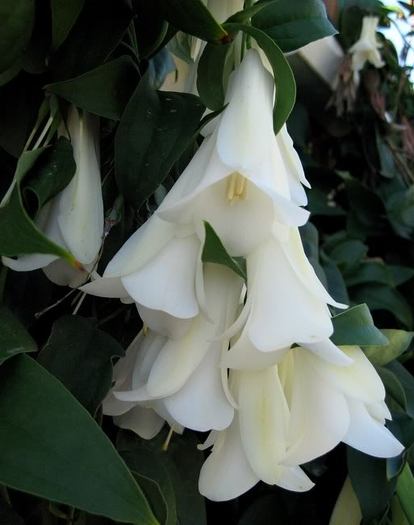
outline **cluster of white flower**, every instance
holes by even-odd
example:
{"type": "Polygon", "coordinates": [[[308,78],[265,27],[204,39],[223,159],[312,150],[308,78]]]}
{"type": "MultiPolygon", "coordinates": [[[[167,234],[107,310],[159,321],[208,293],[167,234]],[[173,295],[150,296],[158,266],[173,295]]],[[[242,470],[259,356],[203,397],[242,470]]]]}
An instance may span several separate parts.
{"type": "Polygon", "coordinates": [[[328,304],[340,307],[323,288],[305,254],[297,227],[307,222],[306,197],[302,184],[307,185],[302,166],[285,127],[274,137],[272,118],[274,82],[255,50],[249,50],[230,80],[225,109],[191,161],[153,216],[130,238],[106,268],[103,276],[82,288],[89,293],[135,303],[146,326],[115,367],[115,384],[104,404],[104,413],[113,415],[118,426],[131,429],[147,439],[156,435],[165,419],[177,433],[186,428],[202,431],[212,430],[205,447],[214,446],[200,473],[200,492],[215,501],[237,497],[261,480],[297,491],[309,490],[313,484],[299,466],[327,452],[342,441],[373,456],[386,457],[399,454],[403,448],[383,424],[390,415],[384,402],[385,392],[378,374],[358,347],[337,348],[330,340],[333,330],[328,304]],[[231,255],[246,258],[247,283],[226,267],[200,261],[205,236],[204,221],[209,221],[231,255]]]}
{"type": "MultiPolygon", "coordinates": [[[[275,138],[273,127],[274,80],[263,64],[258,52],[251,48],[230,78],[225,109],[213,122],[199,150],[156,211],[125,244],[108,265],[103,275],[83,287],[84,292],[103,297],[120,298],[123,302],[135,303],[145,326],[114,369],[114,386],[104,402],[104,414],[113,415],[116,423],[148,439],[158,434],[165,421],[178,433],[186,428],[211,432],[204,447],[214,446],[201,471],[199,485],[201,493],[213,500],[227,500],[242,494],[260,480],[296,491],[309,490],[314,484],[299,466],[326,453],[342,441],[366,453],[380,457],[392,457],[402,452],[402,446],[384,426],[390,414],[384,401],[385,387],[359,347],[336,347],[330,340],[333,330],[329,306],[346,307],[333,301],[318,279],[303,250],[298,227],[306,223],[309,214],[303,207],[308,202],[303,186],[310,186],[285,125],[275,138]],[[205,221],[211,224],[231,256],[246,258],[247,282],[223,265],[201,262],[205,236],[205,221]]],[[[103,233],[102,199],[92,117],[70,110],[68,126],[78,170],[69,186],[48,205],[38,222],[48,236],[68,248],[84,266],[95,262],[103,233]]],[[[355,72],[360,70],[366,58],[379,68],[378,45],[372,38],[373,21],[364,19],[363,38],[353,47],[355,72]]],[[[2,260],[19,271],[43,267],[52,277],[55,256],[37,255],[2,260]]]]}

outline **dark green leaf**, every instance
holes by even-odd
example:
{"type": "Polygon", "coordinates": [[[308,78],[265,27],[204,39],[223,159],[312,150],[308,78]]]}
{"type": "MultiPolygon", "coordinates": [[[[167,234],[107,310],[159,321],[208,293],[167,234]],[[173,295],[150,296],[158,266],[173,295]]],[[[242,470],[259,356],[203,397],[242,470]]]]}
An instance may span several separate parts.
{"type": "Polygon", "coordinates": [[[385,201],[385,205],[387,213],[387,216],[393,228],[397,234],[404,238],[411,239],[414,232],[414,187],[411,187],[407,190],[394,192],[386,196],[385,201]]]}
{"type": "Polygon", "coordinates": [[[399,382],[404,392],[404,407],[408,415],[412,418],[414,418],[414,377],[402,364],[397,361],[394,361],[386,365],[387,370],[392,372],[396,378],[399,382]]]}
{"type": "Polygon", "coordinates": [[[133,14],[126,0],[88,0],[67,37],[53,57],[51,63],[53,81],[60,81],[76,77],[102,64],[119,44],[131,20],[133,14]]]}
{"type": "Polygon", "coordinates": [[[198,97],[184,94],[154,91],[150,84],[148,72],[141,80],[136,90],[128,104],[121,119],[115,138],[115,169],[117,182],[124,197],[136,207],[140,207],[162,182],[173,165],[191,142],[205,108],[200,102],[198,97]]]}
{"type": "Polygon", "coordinates": [[[368,248],[365,244],[358,240],[345,239],[344,241],[337,244],[329,253],[330,258],[334,260],[342,271],[353,271],[356,266],[360,264],[361,260],[365,258],[368,248]]]}
{"type": "Polygon", "coordinates": [[[242,23],[242,24],[246,23],[255,15],[260,12],[264,7],[269,8],[270,4],[274,5],[281,2],[281,0],[259,0],[252,5],[248,7],[246,7],[242,10],[237,12],[230,16],[227,20],[228,23],[242,23]]]}
{"type": "Polygon", "coordinates": [[[182,435],[174,434],[166,451],[163,446],[168,433],[166,429],[152,440],[143,442],[130,432],[121,432],[116,446],[122,455],[127,454],[127,460],[133,460],[135,449],[140,451],[136,461],[134,461],[138,474],[141,470],[139,458],[142,458],[142,447],[150,448],[149,459],[154,458],[154,466],[150,465],[148,461],[143,460],[142,471],[155,478],[167,501],[171,502],[170,481],[174,490],[175,498],[177,521],[180,525],[206,525],[206,520],[204,500],[197,490],[198,478],[201,466],[204,460],[204,454],[197,449],[198,441],[196,435],[187,431],[182,435]],[[169,474],[163,479],[158,479],[162,474],[163,470],[169,474]]]}
{"type": "Polygon", "coordinates": [[[36,351],[36,344],[25,328],[15,316],[4,306],[0,306],[0,363],[17,354],[25,352],[32,352],[36,351]]]}
{"type": "Polygon", "coordinates": [[[254,38],[259,46],[264,52],[272,67],[274,75],[276,90],[274,110],[274,131],[276,135],[288,118],[294,106],[296,97],[296,86],[294,77],[291,69],[283,53],[275,42],[264,32],[252,26],[230,23],[232,24],[225,24],[225,28],[231,32],[242,31],[254,38]]]}
{"type": "Polygon", "coordinates": [[[386,389],[387,394],[389,397],[391,407],[400,411],[404,411],[407,406],[407,398],[403,387],[400,381],[394,372],[388,369],[388,367],[377,367],[378,373],[386,389]]]}
{"type": "Polygon", "coordinates": [[[124,350],[112,337],[95,327],[95,323],[84,318],[72,315],[63,317],[54,323],[51,335],[46,345],[39,355],[39,362],[50,372],[61,381],[93,416],[112,385],[112,357],[124,355],[124,350]]]}
{"type": "Polygon", "coordinates": [[[1,22],[0,41],[0,72],[3,72],[12,67],[17,60],[22,56],[31,36],[34,19],[34,12],[35,4],[34,0],[2,0],[0,3],[0,18],[1,22]]]}
{"type": "Polygon", "coordinates": [[[345,279],[348,286],[352,286],[362,284],[375,282],[385,284],[389,286],[393,286],[393,274],[389,267],[381,261],[365,261],[354,270],[346,275],[345,279]]]}
{"type": "Polygon", "coordinates": [[[200,59],[197,72],[197,87],[199,95],[202,101],[206,106],[214,111],[221,109],[224,105],[225,99],[225,85],[224,74],[226,63],[229,57],[230,53],[235,47],[231,44],[226,44],[222,45],[214,44],[207,44],[200,59]]]}
{"type": "Polygon", "coordinates": [[[203,262],[219,264],[227,267],[230,269],[246,281],[247,279],[245,259],[237,257],[231,257],[224,246],[221,240],[211,225],[206,221],[204,221],[205,233],[205,239],[201,258],[203,262]]]}
{"type": "Polygon", "coordinates": [[[65,40],[84,6],[85,0],[72,0],[68,2],[67,0],[51,0],[52,30],[52,51],[56,50],[65,40]]]}
{"type": "Polygon", "coordinates": [[[44,148],[23,153],[18,162],[15,175],[16,183],[9,197],[6,201],[0,208],[0,254],[6,256],[16,256],[28,253],[50,253],[64,258],[71,264],[75,263],[74,257],[68,251],[52,242],[41,232],[30,218],[25,209],[22,201],[22,197],[20,189],[20,182],[35,163],[44,150],[44,148]]]}
{"type": "Polygon", "coordinates": [[[26,356],[17,356],[0,367],[0,440],[2,447],[0,462],[0,482],[10,487],[119,521],[143,525],[157,525],[155,520],[139,488],[109,440],[89,414],[63,386],[60,382],[34,361],[26,356]]]}
{"type": "Polygon", "coordinates": [[[121,454],[130,469],[140,477],[148,479],[155,483],[157,488],[157,492],[154,497],[147,496],[151,503],[153,509],[156,514],[160,506],[165,507],[164,512],[165,516],[162,522],[166,525],[176,525],[177,521],[176,503],[173,482],[166,464],[162,457],[162,450],[157,450],[143,442],[137,442],[131,450],[126,451],[121,454]]]}
{"type": "Polygon", "coordinates": [[[187,33],[198,37],[204,40],[212,42],[217,42],[224,41],[228,36],[225,30],[213,17],[210,12],[201,0],[156,0],[166,20],[172,24],[175,28],[187,33]]]}
{"type": "Polygon", "coordinates": [[[388,267],[392,273],[394,286],[398,286],[413,278],[414,276],[414,268],[404,266],[394,265],[389,265],[388,267]]]}
{"type": "Polygon", "coordinates": [[[64,137],[60,137],[54,145],[45,149],[41,155],[36,161],[23,185],[23,195],[25,196],[29,193],[33,194],[36,199],[36,208],[35,213],[51,199],[66,187],[74,176],[76,169],[76,164],[73,157],[73,151],[70,141],[64,137]]]}
{"type": "Polygon", "coordinates": [[[383,514],[394,491],[395,485],[395,480],[388,480],[386,473],[386,460],[369,456],[350,447],[347,447],[347,458],[348,470],[352,485],[359,501],[363,516],[366,520],[370,520],[379,517],[383,514]]]}
{"type": "Polygon", "coordinates": [[[378,130],[376,132],[376,140],[381,169],[380,173],[385,177],[392,178],[398,173],[392,152],[386,142],[382,138],[378,130]]]}
{"type": "Polygon", "coordinates": [[[379,329],[375,327],[371,314],[366,304],[360,304],[360,305],[350,308],[332,319],[334,328],[334,333],[331,339],[336,345],[357,345],[361,346],[370,345],[386,345],[388,341],[379,329]]]}
{"type": "Polygon", "coordinates": [[[397,484],[397,495],[403,509],[405,515],[408,520],[409,525],[414,525],[414,501],[413,497],[414,491],[414,478],[410,467],[408,463],[407,463],[404,468],[398,479],[397,484]]]}
{"type": "Polygon", "coordinates": [[[349,304],[350,301],[345,283],[343,276],[338,267],[336,263],[326,256],[324,256],[323,261],[322,268],[323,268],[327,283],[327,288],[332,297],[337,301],[344,304],[349,304]]]}
{"type": "Polygon", "coordinates": [[[326,11],[323,2],[319,0],[296,0],[293,2],[268,2],[269,5],[256,14],[252,20],[253,25],[267,33],[284,52],[292,51],[313,41],[328,36],[335,34],[336,30],[327,17],[326,11]]]}
{"type": "Polygon", "coordinates": [[[106,63],[82,75],[65,81],[47,85],[47,90],[56,94],[72,103],[78,107],[87,111],[106,118],[115,120],[119,120],[126,105],[132,93],[136,86],[138,78],[137,71],[134,66],[131,58],[127,56],[122,56],[114,60],[106,63]]]}
{"type": "Polygon", "coordinates": [[[402,330],[386,329],[380,330],[388,340],[388,344],[384,345],[369,345],[364,347],[364,351],[368,358],[376,365],[385,365],[398,357],[407,350],[414,336],[414,332],[407,332],[402,330]]]}
{"type": "Polygon", "coordinates": [[[410,329],[412,325],[412,314],[410,306],[400,292],[385,285],[379,284],[366,284],[352,291],[352,299],[356,302],[360,302],[365,301],[371,310],[384,310],[389,312],[395,316],[400,322],[410,329]]]}

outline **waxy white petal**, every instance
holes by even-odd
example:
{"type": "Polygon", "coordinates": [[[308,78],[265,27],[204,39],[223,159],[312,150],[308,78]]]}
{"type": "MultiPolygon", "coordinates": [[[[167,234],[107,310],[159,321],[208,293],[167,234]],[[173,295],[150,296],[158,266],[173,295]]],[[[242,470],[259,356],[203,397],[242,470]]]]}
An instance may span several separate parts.
{"type": "Polygon", "coordinates": [[[123,285],[131,297],[138,303],[151,310],[161,310],[175,317],[186,319],[195,317],[199,311],[195,291],[195,276],[199,251],[199,242],[194,235],[182,238],[174,238],[163,247],[155,257],[138,271],[121,278],[123,285]]]}
{"type": "Polygon", "coordinates": [[[387,428],[372,417],[362,402],[349,398],[348,402],[351,420],[348,431],[343,440],[347,444],[365,453],[373,456],[382,458],[393,457],[400,454],[404,449],[403,445],[397,440],[387,428]]]}
{"type": "Polygon", "coordinates": [[[104,221],[100,171],[98,161],[99,155],[97,138],[99,129],[99,124],[97,118],[84,112],[80,116],[76,108],[72,106],[68,115],[67,125],[73,149],[73,153],[76,164],[76,172],[70,183],[58,196],[59,208],[58,224],[66,244],[75,257],[83,264],[91,263],[96,259],[102,243],[103,237],[104,221]]]}

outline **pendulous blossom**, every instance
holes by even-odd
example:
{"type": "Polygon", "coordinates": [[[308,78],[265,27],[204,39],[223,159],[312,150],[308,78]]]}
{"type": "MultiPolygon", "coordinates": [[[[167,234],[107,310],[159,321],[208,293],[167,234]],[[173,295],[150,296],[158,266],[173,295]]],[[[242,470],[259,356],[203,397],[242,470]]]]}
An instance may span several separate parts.
{"type": "Polygon", "coordinates": [[[378,17],[364,16],[362,23],[362,28],[360,38],[349,50],[352,55],[352,69],[354,73],[354,81],[357,85],[359,82],[359,73],[363,68],[366,62],[368,62],[376,68],[380,68],[385,65],[380,54],[379,49],[383,46],[377,41],[376,32],[379,20],[378,17]]]}
{"type": "Polygon", "coordinates": [[[367,454],[377,457],[392,457],[402,453],[403,447],[384,425],[386,419],[392,419],[384,401],[385,395],[384,387],[376,371],[359,347],[341,347],[341,351],[350,359],[351,364],[340,366],[329,363],[301,347],[297,347],[287,351],[277,365],[267,367],[261,370],[241,370],[231,372],[231,382],[233,394],[238,404],[238,412],[229,428],[221,432],[212,432],[205,445],[214,447],[202,468],[199,483],[200,492],[211,500],[221,501],[237,497],[255,485],[259,480],[295,491],[306,491],[313,487],[313,483],[299,466],[328,452],[342,441],[367,454]]]}
{"type": "Polygon", "coordinates": [[[242,285],[241,279],[226,268],[213,264],[207,264],[204,269],[206,290],[206,304],[209,314],[208,318],[202,313],[195,317],[185,335],[177,339],[172,339],[147,329],[140,332],[127,351],[126,356],[116,364],[114,378],[115,384],[104,404],[104,414],[117,416],[115,422],[124,428],[131,428],[143,437],[147,437],[149,433],[141,429],[142,422],[152,421],[154,432],[161,428],[154,424],[160,420],[154,416],[154,412],[168,421],[173,428],[181,428],[185,427],[201,431],[213,429],[221,430],[227,427],[232,421],[234,409],[226,397],[226,376],[218,365],[223,353],[227,351],[228,341],[218,337],[234,319],[239,303],[242,285]],[[153,412],[143,412],[152,408],[153,412]]]}
{"type": "MultiPolygon", "coordinates": [[[[97,258],[102,243],[104,224],[104,219],[99,162],[99,127],[97,118],[72,106],[69,110],[66,124],[72,146],[76,169],[74,176],[66,188],[47,203],[41,210],[36,220],[36,225],[49,239],[69,250],[80,264],[85,268],[92,268],[97,258]]],[[[51,254],[31,254],[21,256],[16,259],[2,257],[3,264],[17,271],[29,271],[41,268],[55,284],[77,286],[86,280],[87,272],[73,268],[66,262],[51,254]]]]}

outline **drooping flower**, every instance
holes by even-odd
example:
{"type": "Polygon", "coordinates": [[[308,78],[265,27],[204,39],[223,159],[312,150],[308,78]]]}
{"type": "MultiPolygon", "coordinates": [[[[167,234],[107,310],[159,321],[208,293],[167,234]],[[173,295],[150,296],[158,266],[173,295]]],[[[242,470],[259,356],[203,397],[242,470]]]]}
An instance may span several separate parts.
{"type": "MultiPolygon", "coordinates": [[[[99,131],[97,118],[72,106],[69,110],[66,124],[73,149],[76,171],[71,181],[66,188],[52,199],[42,208],[36,221],[37,227],[50,239],[56,243],[68,249],[85,268],[92,267],[98,255],[102,243],[104,224],[104,220],[99,163],[99,145],[98,141],[99,131]]],[[[87,277],[87,273],[70,267],[68,263],[51,254],[31,254],[21,256],[16,259],[2,257],[3,264],[17,271],[29,271],[42,268],[50,279],[57,284],[77,286],[87,277]]]]}
{"type": "MultiPolygon", "coordinates": [[[[127,351],[126,357],[120,360],[115,367],[115,384],[104,406],[104,413],[117,416],[116,422],[121,426],[131,428],[144,437],[148,435],[141,429],[141,421],[146,422],[149,416],[142,411],[151,409],[168,421],[173,428],[185,427],[201,431],[225,429],[231,422],[234,410],[227,398],[225,389],[226,375],[220,368],[219,364],[222,354],[227,351],[228,341],[218,337],[234,319],[238,308],[242,284],[241,279],[226,268],[213,264],[207,264],[204,270],[204,275],[206,290],[206,305],[209,317],[202,313],[195,317],[186,333],[178,339],[170,339],[151,330],[145,330],[146,336],[142,331],[127,351]]],[[[155,430],[160,427],[155,424],[156,418],[152,413],[151,418],[155,430]]]]}
{"type": "Polygon", "coordinates": [[[207,446],[214,444],[212,452],[202,467],[199,484],[200,492],[210,499],[219,501],[237,497],[253,486],[260,480],[296,491],[310,490],[313,484],[299,466],[330,451],[341,441],[367,454],[377,457],[392,457],[402,453],[403,447],[384,425],[386,419],[392,418],[384,401],[385,393],[384,387],[374,368],[358,347],[342,347],[341,350],[352,362],[346,366],[331,364],[303,348],[297,347],[287,351],[277,365],[267,367],[261,370],[240,370],[231,372],[232,389],[239,407],[237,415],[229,428],[221,432],[214,432],[208,440],[207,446]]]}
{"type": "Polygon", "coordinates": [[[352,54],[352,69],[354,73],[354,81],[357,85],[359,81],[359,73],[363,68],[366,62],[368,62],[376,68],[380,68],[385,65],[380,54],[379,49],[383,46],[377,41],[376,32],[379,20],[378,17],[366,16],[363,17],[361,34],[358,40],[348,51],[352,54]]]}

